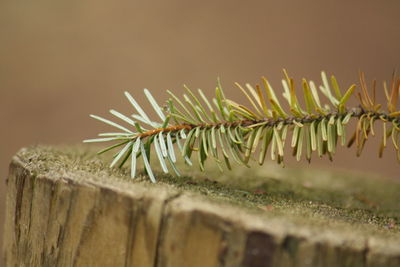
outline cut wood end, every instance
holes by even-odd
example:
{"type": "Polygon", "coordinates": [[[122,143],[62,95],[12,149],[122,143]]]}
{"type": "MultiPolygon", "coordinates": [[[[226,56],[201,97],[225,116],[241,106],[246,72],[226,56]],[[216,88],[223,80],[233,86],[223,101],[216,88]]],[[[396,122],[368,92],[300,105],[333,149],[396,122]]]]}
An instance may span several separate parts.
{"type": "Polygon", "coordinates": [[[127,169],[116,170],[108,169],[104,158],[99,159],[91,149],[79,147],[53,147],[37,146],[21,150],[12,160],[8,182],[5,239],[5,255],[7,266],[21,265],[30,266],[157,266],[280,266],[319,266],[324,265],[339,266],[345,264],[364,266],[398,266],[400,262],[400,219],[399,196],[400,184],[394,181],[345,173],[330,173],[314,170],[284,170],[274,166],[250,169],[239,168],[221,175],[214,169],[205,174],[193,173],[193,169],[185,169],[192,176],[176,177],[158,174],[159,182],[154,185],[147,181],[147,177],[131,180],[127,169]]]}

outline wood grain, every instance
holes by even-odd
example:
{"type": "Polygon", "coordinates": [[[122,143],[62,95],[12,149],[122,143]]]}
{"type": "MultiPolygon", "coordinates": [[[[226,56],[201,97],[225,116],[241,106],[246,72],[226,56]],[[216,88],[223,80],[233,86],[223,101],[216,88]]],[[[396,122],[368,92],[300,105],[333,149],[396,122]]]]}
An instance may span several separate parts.
{"type": "Polygon", "coordinates": [[[387,240],[383,237],[364,237],[354,236],[344,229],[343,231],[326,229],[317,231],[309,227],[291,223],[289,217],[266,217],[244,207],[228,203],[212,201],[206,197],[161,183],[155,185],[139,182],[133,183],[127,180],[101,177],[97,174],[75,170],[65,170],[58,168],[45,172],[36,167],[37,162],[29,160],[20,155],[13,158],[7,183],[7,197],[4,248],[6,266],[136,266],[140,267],[155,266],[161,267],[242,266],[246,267],[271,266],[400,266],[400,247],[397,239],[387,240]]]}

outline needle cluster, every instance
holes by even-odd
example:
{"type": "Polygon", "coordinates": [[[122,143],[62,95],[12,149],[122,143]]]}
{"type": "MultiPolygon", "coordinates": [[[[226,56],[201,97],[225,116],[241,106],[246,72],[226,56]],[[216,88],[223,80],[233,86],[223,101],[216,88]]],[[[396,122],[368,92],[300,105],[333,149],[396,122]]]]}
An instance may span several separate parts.
{"type": "Polygon", "coordinates": [[[167,90],[170,97],[163,107],[158,104],[148,89],[144,89],[144,93],[158,117],[153,121],[129,93],[124,93],[137,113],[127,116],[113,109],[109,112],[128,126],[94,115],[90,116],[119,130],[119,132],[100,133],[98,138],[85,140],[83,142],[113,142],[112,145],[98,152],[99,154],[115,149],[119,149],[114,155],[111,167],[122,167],[126,162],[130,162],[131,174],[132,179],[136,176],[137,160],[141,158],[146,171],[152,182],[156,181],[150,162],[151,155],[155,154],[164,172],[173,171],[176,175],[180,175],[176,165],[178,158],[182,158],[188,165],[193,166],[192,159],[193,152],[199,153],[197,158],[201,171],[205,169],[205,162],[209,157],[223,172],[224,166],[230,170],[232,162],[249,167],[249,159],[256,160],[261,166],[268,156],[281,165],[284,161],[285,147],[290,146],[297,161],[305,157],[309,162],[313,154],[333,158],[338,144],[350,146],[355,143],[358,157],[360,155],[368,138],[375,135],[376,122],[381,121],[382,140],[379,152],[380,157],[389,142],[393,144],[400,163],[400,109],[398,104],[400,96],[400,79],[394,75],[390,84],[383,83],[383,87],[387,102],[384,106],[376,102],[376,82],[372,82],[372,89],[368,90],[364,75],[360,73],[360,90],[356,93],[357,86],[353,84],[345,90],[341,90],[335,76],[328,78],[325,72],[321,73],[321,85],[317,86],[313,81],[302,79],[299,93],[293,80],[284,69],[284,79],[282,79],[282,97],[278,98],[276,92],[264,76],[261,80],[261,84],[254,87],[249,84],[242,85],[235,83],[250,105],[240,104],[226,97],[218,79],[214,98],[208,99],[200,88],[196,93],[184,85],[186,91],[181,98],[167,90]],[[356,120],[355,130],[347,142],[347,126],[350,120],[356,120]],[[348,107],[347,102],[355,94],[360,104],[355,107],[348,107]],[[286,105],[282,105],[281,101],[286,101],[286,105]]]}

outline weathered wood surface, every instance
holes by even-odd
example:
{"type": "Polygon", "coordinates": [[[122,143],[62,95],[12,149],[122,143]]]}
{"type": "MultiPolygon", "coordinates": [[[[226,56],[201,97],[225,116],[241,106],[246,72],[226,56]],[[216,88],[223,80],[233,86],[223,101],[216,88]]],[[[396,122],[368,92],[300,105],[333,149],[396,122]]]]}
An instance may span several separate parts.
{"type": "MultiPolygon", "coordinates": [[[[108,171],[100,161],[92,158],[92,153],[74,148],[67,150],[39,147],[21,150],[12,160],[8,180],[4,251],[6,266],[167,266],[171,267],[246,266],[400,266],[399,199],[396,193],[400,186],[397,182],[376,180],[372,185],[379,192],[378,197],[387,196],[381,203],[358,179],[359,188],[351,197],[345,192],[335,192],[341,187],[331,180],[331,190],[323,191],[317,182],[325,179],[305,178],[310,184],[295,185],[291,180],[276,182],[277,178],[265,178],[261,188],[255,179],[250,186],[232,182],[227,185],[202,179],[164,177],[155,186],[143,180],[133,181],[126,178],[124,171],[108,171]],[[274,184],[282,189],[274,190],[274,184]]],[[[349,187],[354,187],[358,180],[349,180],[349,187]]],[[[363,184],[372,184],[370,179],[363,184]]]]}

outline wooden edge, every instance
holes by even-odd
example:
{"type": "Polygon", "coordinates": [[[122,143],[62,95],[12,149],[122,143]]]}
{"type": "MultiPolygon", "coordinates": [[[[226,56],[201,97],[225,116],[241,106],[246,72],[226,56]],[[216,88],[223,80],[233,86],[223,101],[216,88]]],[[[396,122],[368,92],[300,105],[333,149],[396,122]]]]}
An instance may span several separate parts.
{"type": "Polygon", "coordinates": [[[372,238],[353,238],[351,234],[331,231],[316,232],[304,227],[299,227],[281,219],[260,217],[245,209],[226,204],[212,202],[199,195],[178,191],[166,185],[149,186],[112,179],[99,179],[88,173],[63,172],[42,176],[33,174],[28,165],[15,156],[10,166],[10,173],[7,182],[7,195],[4,252],[7,266],[186,266],[367,266],[400,266],[400,251],[372,238]]]}

